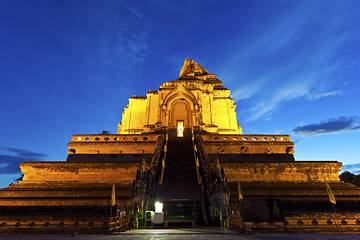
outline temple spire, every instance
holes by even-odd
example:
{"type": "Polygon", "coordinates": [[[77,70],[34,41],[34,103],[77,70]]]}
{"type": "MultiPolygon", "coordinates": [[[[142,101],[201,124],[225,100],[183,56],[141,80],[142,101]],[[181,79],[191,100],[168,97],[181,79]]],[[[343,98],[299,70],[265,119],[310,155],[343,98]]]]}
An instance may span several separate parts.
{"type": "Polygon", "coordinates": [[[188,76],[196,76],[209,75],[209,72],[200,65],[193,60],[186,58],[184,62],[184,64],[180,72],[179,78],[182,78],[188,76]]]}

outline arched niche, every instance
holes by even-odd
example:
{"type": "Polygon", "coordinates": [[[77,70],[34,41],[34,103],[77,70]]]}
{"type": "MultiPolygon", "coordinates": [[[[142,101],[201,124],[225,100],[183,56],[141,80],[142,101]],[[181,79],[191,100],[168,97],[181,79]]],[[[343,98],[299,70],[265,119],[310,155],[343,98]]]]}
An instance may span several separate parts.
{"type": "Polygon", "coordinates": [[[161,114],[161,120],[168,129],[172,129],[176,128],[176,119],[173,119],[174,115],[174,111],[178,108],[183,110],[186,114],[188,120],[184,121],[185,127],[190,129],[194,126],[197,126],[199,121],[199,106],[197,102],[196,97],[187,89],[184,86],[180,85],[165,96],[163,100],[161,105],[159,105],[161,114]]]}
{"type": "Polygon", "coordinates": [[[169,109],[168,120],[168,126],[169,136],[173,137],[175,136],[179,136],[178,134],[178,130],[179,126],[182,126],[183,131],[182,136],[187,137],[185,136],[190,136],[192,127],[193,125],[193,112],[190,104],[186,99],[182,98],[179,98],[173,101],[172,101],[169,109]]]}
{"type": "Polygon", "coordinates": [[[192,113],[189,102],[183,98],[181,98],[176,100],[171,104],[169,112],[168,128],[176,128],[177,126],[177,122],[179,121],[183,121],[185,129],[186,128],[192,128],[192,113]]]}

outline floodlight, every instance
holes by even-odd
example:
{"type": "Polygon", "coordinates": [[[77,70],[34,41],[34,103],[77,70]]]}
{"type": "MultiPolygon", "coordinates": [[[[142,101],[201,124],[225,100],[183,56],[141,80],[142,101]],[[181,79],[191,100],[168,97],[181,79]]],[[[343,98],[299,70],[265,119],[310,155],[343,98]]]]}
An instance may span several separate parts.
{"type": "Polygon", "coordinates": [[[163,212],[163,203],[157,202],[155,202],[155,212],[163,212]]]}

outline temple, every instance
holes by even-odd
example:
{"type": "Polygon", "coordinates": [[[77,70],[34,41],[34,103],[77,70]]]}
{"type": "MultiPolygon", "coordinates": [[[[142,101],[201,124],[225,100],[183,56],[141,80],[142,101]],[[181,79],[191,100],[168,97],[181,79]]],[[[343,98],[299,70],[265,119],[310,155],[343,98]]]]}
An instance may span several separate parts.
{"type": "Polygon", "coordinates": [[[135,134],[148,133],[160,130],[171,130],[176,129],[179,124],[183,124],[184,129],[199,131],[201,130],[209,133],[230,134],[241,134],[242,130],[237,121],[234,100],[229,97],[231,91],[223,86],[221,81],[217,79],[215,74],[211,74],[200,65],[192,60],[186,59],[180,73],[179,79],[164,83],[160,87],[158,91],[150,90],[145,97],[132,96],[129,100],[129,105],[125,107],[122,121],[118,126],[118,134],[135,134]]]}
{"type": "Polygon", "coordinates": [[[288,135],[276,135],[244,134],[237,120],[235,100],[230,98],[230,92],[217,77],[192,60],[186,58],[178,79],[163,83],[157,91],[151,90],[144,96],[132,96],[125,108],[116,134],[85,134],[73,135],[69,145],[67,161],[27,162],[19,164],[24,175],[22,181],[0,190],[0,231],[20,230],[59,231],[97,231],[110,228],[109,215],[123,210],[132,213],[132,224],[146,224],[146,211],[154,210],[156,201],[163,204],[161,226],[168,227],[175,225],[215,225],[226,222],[230,227],[255,231],[285,231],[289,232],[308,231],[360,231],[360,189],[354,185],[340,181],[339,176],[342,164],[336,161],[294,161],[294,144],[288,135]],[[119,206],[115,212],[113,205],[119,206]]]}

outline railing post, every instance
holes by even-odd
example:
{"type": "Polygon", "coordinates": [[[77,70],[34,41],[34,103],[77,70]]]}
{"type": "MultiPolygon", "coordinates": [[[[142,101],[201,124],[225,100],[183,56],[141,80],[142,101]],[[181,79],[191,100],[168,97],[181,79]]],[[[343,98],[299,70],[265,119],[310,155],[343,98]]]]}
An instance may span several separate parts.
{"type": "Polygon", "coordinates": [[[162,184],[163,183],[163,179],[165,166],[165,161],[167,153],[168,137],[168,132],[166,135],[166,138],[163,150],[164,151],[164,155],[162,159],[162,165],[160,179],[159,184],[162,184]]]}
{"type": "Polygon", "coordinates": [[[194,156],[196,169],[197,174],[198,184],[202,184],[200,183],[202,182],[200,178],[199,167],[199,160],[197,156],[197,149],[195,141],[195,137],[194,134],[193,129],[191,129],[192,137],[192,143],[194,156]]]}

